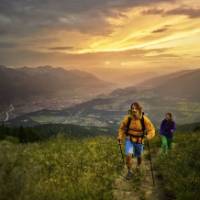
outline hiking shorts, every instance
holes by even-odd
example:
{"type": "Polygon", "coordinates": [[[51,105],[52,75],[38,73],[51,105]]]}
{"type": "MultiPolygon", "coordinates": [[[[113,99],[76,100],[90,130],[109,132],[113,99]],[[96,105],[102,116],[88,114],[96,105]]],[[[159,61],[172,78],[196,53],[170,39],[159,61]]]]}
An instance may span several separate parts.
{"type": "Polygon", "coordinates": [[[142,153],[143,153],[144,145],[142,144],[136,143],[129,140],[131,139],[126,138],[125,143],[125,153],[126,155],[133,154],[134,154],[135,157],[141,157],[142,153]]]}

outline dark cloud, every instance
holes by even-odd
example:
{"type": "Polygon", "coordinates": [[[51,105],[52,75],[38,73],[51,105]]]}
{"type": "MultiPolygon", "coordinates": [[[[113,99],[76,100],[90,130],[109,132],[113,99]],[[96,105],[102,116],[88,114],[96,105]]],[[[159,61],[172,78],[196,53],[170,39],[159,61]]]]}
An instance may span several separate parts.
{"type": "Polygon", "coordinates": [[[161,33],[165,32],[169,30],[170,25],[166,25],[162,27],[154,30],[153,29],[152,33],[161,33]]]}
{"type": "Polygon", "coordinates": [[[21,14],[36,13],[40,14],[44,13],[48,13],[52,15],[53,15],[59,12],[76,13],[80,13],[87,12],[91,10],[94,10],[107,11],[113,8],[119,9],[128,8],[135,6],[139,6],[144,5],[161,2],[172,2],[176,0],[121,0],[100,0],[102,1],[96,0],[43,0],[8,0],[10,1],[4,0],[0,0],[0,9],[1,13],[8,14],[17,15],[21,14]]]}
{"type": "MultiPolygon", "coordinates": [[[[27,53],[27,51],[23,52],[19,51],[18,44],[20,45],[20,49],[26,50],[31,49],[39,49],[44,44],[51,44],[59,39],[55,33],[57,30],[68,32],[72,30],[78,31],[85,34],[107,36],[113,31],[113,27],[105,17],[114,17],[115,19],[125,17],[122,13],[128,9],[139,6],[154,4],[161,2],[172,2],[176,0],[0,0],[0,34],[2,43],[0,45],[1,54],[0,57],[2,62],[12,61],[20,63],[22,62],[26,63],[43,62],[44,59],[49,60],[50,64],[56,62],[52,55],[54,55],[59,60],[66,60],[66,54],[61,56],[54,53],[64,50],[71,50],[75,48],[66,46],[45,47],[51,54],[42,54],[39,52],[31,52],[27,53]],[[14,40],[17,44],[8,42],[14,40]],[[16,50],[14,53],[12,49],[16,50]]],[[[67,58],[72,59],[71,55],[67,58]]]]}
{"type": "Polygon", "coordinates": [[[64,30],[69,30],[74,29],[84,33],[98,34],[107,34],[111,31],[109,22],[105,20],[105,16],[122,17],[120,13],[121,10],[131,8],[131,7],[144,5],[166,1],[167,2],[176,0],[112,0],[46,0],[0,0],[0,30],[2,27],[2,23],[5,30],[13,31],[20,34],[31,34],[43,28],[51,29],[52,28],[61,28],[64,30]]]}
{"type": "Polygon", "coordinates": [[[156,53],[156,58],[159,55],[167,54],[168,48],[161,48],[159,49],[137,49],[127,50],[115,52],[102,52],[90,53],[76,54],[64,53],[57,51],[43,52],[39,52],[31,50],[20,50],[12,49],[9,51],[0,49],[0,56],[1,64],[7,65],[20,66],[28,65],[33,66],[41,65],[68,66],[93,66],[98,67],[96,66],[102,67],[102,64],[107,60],[118,63],[124,61],[134,61],[140,59],[150,58],[149,53],[156,53]]]}
{"type": "Polygon", "coordinates": [[[149,55],[146,57],[153,58],[157,58],[159,55],[159,58],[177,58],[181,57],[181,56],[174,54],[170,53],[166,53],[162,54],[162,53],[158,55],[149,55]]]}
{"type": "Polygon", "coordinates": [[[165,12],[165,10],[164,9],[152,8],[150,9],[146,9],[142,11],[142,14],[147,15],[158,15],[166,13],[165,12]]]}
{"type": "Polygon", "coordinates": [[[143,11],[142,10],[142,14],[149,15],[164,15],[162,16],[171,15],[184,15],[189,17],[190,18],[199,18],[200,16],[200,9],[191,8],[185,7],[179,7],[174,9],[168,10],[154,8],[152,9],[147,9],[143,11]]]}
{"type": "Polygon", "coordinates": [[[0,30],[0,36],[6,36],[8,33],[8,31],[1,29],[0,30]]]}
{"type": "Polygon", "coordinates": [[[156,29],[151,32],[153,33],[160,33],[165,32],[169,29],[165,27],[164,28],[156,29]]]}
{"type": "Polygon", "coordinates": [[[0,42],[0,49],[4,49],[13,48],[19,46],[15,43],[9,42],[0,42]]]}
{"type": "Polygon", "coordinates": [[[166,14],[169,15],[185,15],[191,18],[196,18],[200,17],[200,9],[186,8],[180,8],[182,7],[175,9],[167,11],[166,14]]]}
{"type": "Polygon", "coordinates": [[[54,50],[56,51],[59,50],[57,51],[62,50],[72,50],[75,48],[71,46],[59,46],[57,47],[52,47],[47,49],[50,50],[54,50]]]}

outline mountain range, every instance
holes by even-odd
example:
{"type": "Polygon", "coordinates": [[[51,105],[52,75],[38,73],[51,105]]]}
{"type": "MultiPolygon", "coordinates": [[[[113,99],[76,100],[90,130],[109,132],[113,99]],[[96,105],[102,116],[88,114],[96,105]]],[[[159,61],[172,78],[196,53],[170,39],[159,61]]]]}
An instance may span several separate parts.
{"type": "Polygon", "coordinates": [[[21,114],[38,110],[42,108],[55,109],[66,107],[75,103],[79,103],[90,99],[102,93],[105,93],[113,89],[113,84],[104,81],[89,73],[83,71],[75,70],[66,70],[62,68],[54,68],[50,66],[43,66],[35,68],[26,67],[18,68],[13,68],[2,66],[0,66],[0,114],[8,110],[9,105],[13,105],[15,109],[15,113],[21,114]]]}
{"type": "Polygon", "coordinates": [[[200,95],[198,87],[200,76],[200,69],[195,69],[197,70],[187,70],[176,72],[171,74],[165,75],[150,79],[140,84],[139,86],[143,87],[145,86],[152,89],[153,90],[158,94],[161,96],[175,97],[180,98],[191,99],[189,100],[199,101],[200,99],[200,95]]]}
{"type": "Polygon", "coordinates": [[[146,113],[158,127],[166,112],[172,112],[177,123],[182,124],[191,123],[200,121],[200,107],[198,87],[197,87],[200,83],[200,69],[195,70],[182,71],[155,78],[144,82],[136,87],[131,87],[115,90],[109,94],[94,99],[62,110],[43,110],[22,116],[10,122],[11,123],[27,125],[30,122],[35,122],[43,124],[46,123],[53,123],[74,124],[86,126],[98,126],[103,127],[114,126],[118,126],[121,119],[127,112],[131,103],[137,101],[141,103],[144,108],[145,115],[146,113]]]}

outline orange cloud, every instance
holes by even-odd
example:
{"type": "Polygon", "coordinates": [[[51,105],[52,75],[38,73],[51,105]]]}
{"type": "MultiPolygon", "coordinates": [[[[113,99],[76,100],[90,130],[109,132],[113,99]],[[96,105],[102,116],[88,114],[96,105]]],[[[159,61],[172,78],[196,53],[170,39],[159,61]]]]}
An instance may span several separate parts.
{"type": "MultiPolygon", "coordinates": [[[[34,9],[29,12],[19,13],[15,10],[13,10],[14,15],[18,16],[19,23],[24,23],[27,30],[22,29],[16,34],[9,22],[17,20],[6,15],[7,12],[3,12],[4,17],[0,16],[0,35],[2,28],[7,28],[6,31],[10,34],[4,34],[0,42],[0,58],[5,64],[10,63],[14,65],[35,65],[50,64],[79,67],[79,68],[87,66],[92,67],[110,67],[114,68],[127,67],[131,68],[142,67],[155,67],[168,66],[171,61],[175,67],[185,67],[188,65],[200,65],[199,58],[200,40],[200,16],[199,18],[200,4],[194,0],[189,1],[185,0],[176,1],[174,0],[155,0],[151,1],[147,0],[117,1],[116,0],[108,1],[96,1],[95,5],[88,4],[81,7],[81,0],[77,6],[72,1],[67,5],[60,6],[59,2],[53,13],[51,5],[48,12],[42,12],[43,4],[34,6],[40,10],[34,9]],[[31,19],[30,13],[36,17],[31,19]],[[31,22],[26,24],[25,22],[31,22]]],[[[15,1],[19,9],[20,7],[16,0],[15,1]]],[[[8,2],[12,5],[13,0],[8,2]]]]}

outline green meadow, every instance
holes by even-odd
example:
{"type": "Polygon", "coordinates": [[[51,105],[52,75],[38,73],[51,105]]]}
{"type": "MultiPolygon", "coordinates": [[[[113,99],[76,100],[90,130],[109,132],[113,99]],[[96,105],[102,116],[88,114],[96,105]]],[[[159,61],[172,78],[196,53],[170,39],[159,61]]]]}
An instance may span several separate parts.
{"type": "MultiPolygon", "coordinates": [[[[75,138],[60,133],[55,136],[47,139],[31,142],[27,141],[22,143],[15,137],[11,136],[5,138],[0,141],[0,200],[46,200],[55,200],[100,199],[113,199],[113,195],[112,188],[115,181],[121,172],[123,167],[120,152],[115,137],[111,136],[103,136],[79,137],[75,138]]],[[[166,198],[172,200],[187,200],[192,199],[197,200],[200,195],[199,187],[200,183],[200,153],[199,149],[200,143],[199,132],[180,133],[175,134],[174,147],[167,155],[158,155],[160,143],[158,135],[151,143],[153,159],[153,163],[156,174],[156,181],[166,198]]],[[[133,182],[133,187],[142,187],[143,183],[137,181],[137,186],[133,182]]]]}

